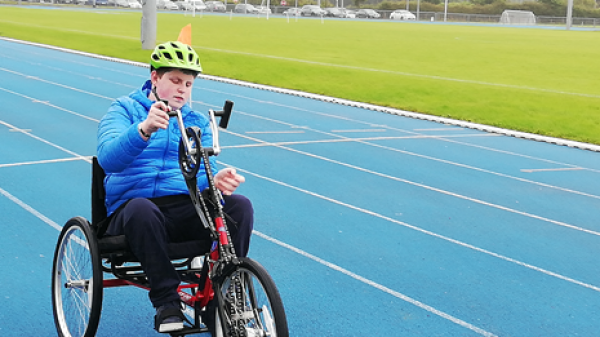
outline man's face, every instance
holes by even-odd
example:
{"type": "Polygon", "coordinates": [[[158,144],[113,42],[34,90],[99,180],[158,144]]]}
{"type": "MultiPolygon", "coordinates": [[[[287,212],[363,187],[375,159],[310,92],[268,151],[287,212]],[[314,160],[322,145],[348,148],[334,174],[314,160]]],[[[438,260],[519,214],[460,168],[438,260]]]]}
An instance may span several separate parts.
{"type": "Polygon", "coordinates": [[[175,110],[180,108],[189,100],[195,78],[193,75],[188,75],[179,70],[172,70],[160,76],[154,71],[151,72],[151,79],[152,83],[156,88],[157,93],[161,100],[167,100],[169,105],[175,110]]]}

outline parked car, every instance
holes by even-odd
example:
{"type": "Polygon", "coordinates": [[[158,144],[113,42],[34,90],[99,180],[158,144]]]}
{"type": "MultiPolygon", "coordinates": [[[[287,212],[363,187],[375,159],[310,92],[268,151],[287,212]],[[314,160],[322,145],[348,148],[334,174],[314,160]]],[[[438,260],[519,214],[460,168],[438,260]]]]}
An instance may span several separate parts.
{"type": "Polygon", "coordinates": [[[344,8],[339,8],[342,13],[343,13],[345,18],[356,18],[356,13],[355,11],[344,8]]]}
{"type": "Polygon", "coordinates": [[[294,7],[288,9],[283,12],[283,15],[294,16],[300,16],[301,10],[300,8],[294,7]]]}
{"type": "Polygon", "coordinates": [[[304,16],[325,16],[327,12],[319,7],[318,5],[304,5],[301,10],[301,15],[304,16]]]}
{"type": "Polygon", "coordinates": [[[206,10],[206,6],[202,0],[189,0],[185,1],[180,1],[178,4],[178,8],[183,10],[192,11],[202,11],[206,10]]]}
{"type": "Polygon", "coordinates": [[[269,16],[272,12],[272,11],[269,7],[260,5],[256,5],[258,6],[255,6],[256,10],[257,10],[258,14],[263,14],[265,15],[269,14],[269,16]]]}
{"type": "Polygon", "coordinates": [[[345,14],[338,8],[332,7],[334,8],[326,8],[325,10],[327,14],[325,15],[331,17],[344,18],[345,16],[345,14]]]}
{"type": "Polygon", "coordinates": [[[156,4],[157,8],[158,9],[162,9],[175,10],[179,9],[178,5],[173,2],[169,0],[157,0],[156,4]]]}
{"type": "Polygon", "coordinates": [[[406,10],[394,10],[390,15],[390,19],[393,20],[415,20],[416,16],[412,13],[406,10]]]}
{"type": "Polygon", "coordinates": [[[356,17],[359,18],[380,18],[380,14],[375,11],[376,10],[370,9],[361,9],[356,12],[356,17]]]}
{"type": "MultiPolygon", "coordinates": [[[[108,0],[96,0],[95,3],[96,6],[100,6],[100,5],[104,6],[108,6],[108,0]]],[[[85,1],[78,1],[78,4],[80,4],[83,2],[85,5],[92,6],[94,5],[94,0],[87,0],[85,1]]]]}
{"type": "Polygon", "coordinates": [[[205,3],[207,12],[208,11],[215,12],[226,12],[226,5],[221,1],[206,1],[205,3]]]}
{"type": "Polygon", "coordinates": [[[136,0],[128,0],[128,2],[129,8],[134,9],[142,9],[142,5],[136,0]]]}
{"type": "Polygon", "coordinates": [[[235,6],[234,11],[234,12],[239,13],[256,14],[258,11],[253,5],[249,4],[239,4],[235,6]]]}

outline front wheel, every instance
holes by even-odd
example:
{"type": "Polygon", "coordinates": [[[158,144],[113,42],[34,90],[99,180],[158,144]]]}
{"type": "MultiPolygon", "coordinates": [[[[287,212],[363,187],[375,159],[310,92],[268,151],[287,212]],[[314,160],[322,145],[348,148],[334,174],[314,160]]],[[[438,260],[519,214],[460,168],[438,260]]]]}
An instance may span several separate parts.
{"type": "Polygon", "coordinates": [[[60,234],[54,255],[52,277],[52,298],[54,319],[59,337],[94,337],[98,326],[102,307],[103,285],[100,256],[96,237],[86,219],[80,217],[76,217],[69,220],[65,225],[60,234]]]}
{"type": "Polygon", "coordinates": [[[286,316],[281,298],[273,280],[266,270],[256,261],[246,258],[240,258],[240,265],[224,278],[223,282],[216,286],[215,291],[219,293],[222,302],[216,312],[215,323],[217,337],[239,337],[243,336],[252,337],[264,336],[275,337],[288,337],[289,335],[286,316]]]}

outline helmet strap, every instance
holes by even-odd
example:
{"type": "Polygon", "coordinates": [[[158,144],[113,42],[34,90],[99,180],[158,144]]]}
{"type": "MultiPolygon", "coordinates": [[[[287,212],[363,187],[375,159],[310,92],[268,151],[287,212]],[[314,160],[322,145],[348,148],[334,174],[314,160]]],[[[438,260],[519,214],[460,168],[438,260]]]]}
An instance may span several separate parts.
{"type": "Polygon", "coordinates": [[[155,97],[156,99],[156,101],[160,101],[160,98],[157,92],[156,85],[154,84],[152,84],[152,88],[151,91],[155,97]]]}

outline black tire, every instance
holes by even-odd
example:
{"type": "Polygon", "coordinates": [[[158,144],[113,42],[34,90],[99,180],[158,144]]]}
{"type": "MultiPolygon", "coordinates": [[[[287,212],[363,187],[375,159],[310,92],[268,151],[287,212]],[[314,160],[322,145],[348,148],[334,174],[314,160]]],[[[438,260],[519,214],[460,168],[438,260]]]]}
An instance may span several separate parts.
{"type": "Polygon", "coordinates": [[[215,324],[216,332],[214,337],[264,336],[277,337],[289,337],[289,332],[284,307],[279,293],[270,275],[258,262],[247,258],[240,258],[241,264],[224,278],[223,282],[215,286],[215,292],[221,295],[222,301],[220,310],[218,309],[215,314],[215,324]]]}
{"type": "Polygon", "coordinates": [[[103,278],[101,268],[101,261],[96,237],[86,219],[80,217],[76,217],[69,220],[62,229],[57,244],[54,255],[52,275],[52,299],[54,319],[58,334],[62,337],[91,337],[95,336],[99,323],[102,305],[103,287],[103,278]]]}

